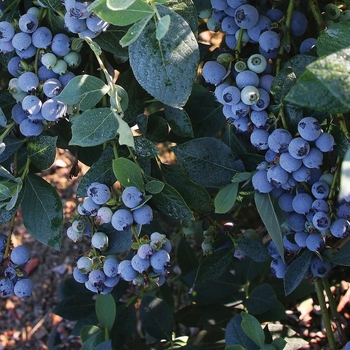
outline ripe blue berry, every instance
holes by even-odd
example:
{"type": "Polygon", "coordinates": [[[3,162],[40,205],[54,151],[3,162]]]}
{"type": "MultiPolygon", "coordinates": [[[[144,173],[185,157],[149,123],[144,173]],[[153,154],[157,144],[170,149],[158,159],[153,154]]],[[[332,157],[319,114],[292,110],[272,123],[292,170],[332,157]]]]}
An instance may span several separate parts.
{"type": "Polygon", "coordinates": [[[202,71],[202,75],[205,81],[208,83],[215,85],[219,83],[223,78],[226,74],[226,70],[224,66],[223,66],[219,63],[215,61],[207,61],[204,65],[202,71]]]}
{"type": "Polygon", "coordinates": [[[148,205],[146,204],[139,208],[133,211],[133,218],[136,223],[141,225],[148,224],[153,220],[153,211],[151,207],[148,205]]]}
{"type": "Polygon", "coordinates": [[[111,196],[111,192],[107,185],[95,182],[91,184],[90,184],[87,189],[87,195],[92,198],[92,199],[95,203],[100,205],[104,204],[109,200],[111,196]]]}
{"type": "Polygon", "coordinates": [[[113,215],[111,221],[112,226],[118,231],[121,231],[128,230],[132,224],[134,220],[133,215],[129,210],[125,209],[118,209],[113,215]]]}
{"type": "Polygon", "coordinates": [[[299,121],[298,126],[298,131],[301,137],[305,140],[310,141],[314,141],[321,135],[322,131],[320,124],[316,118],[312,117],[304,117],[303,119],[299,121]]]}
{"type": "Polygon", "coordinates": [[[143,193],[136,187],[134,186],[129,186],[124,189],[121,197],[123,202],[125,206],[132,209],[138,206],[142,201],[144,197],[143,193]]]}
{"type": "Polygon", "coordinates": [[[34,289],[34,287],[33,283],[30,279],[26,278],[24,278],[19,280],[18,280],[14,286],[14,294],[19,297],[25,299],[29,298],[31,295],[34,289]]]}
{"type": "Polygon", "coordinates": [[[235,12],[234,17],[236,23],[240,28],[245,29],[253,28],[257,23],[259,19],[259,15],[258,11],[254,6],[247,4],[243,4],[237,8],[235,12]]]}

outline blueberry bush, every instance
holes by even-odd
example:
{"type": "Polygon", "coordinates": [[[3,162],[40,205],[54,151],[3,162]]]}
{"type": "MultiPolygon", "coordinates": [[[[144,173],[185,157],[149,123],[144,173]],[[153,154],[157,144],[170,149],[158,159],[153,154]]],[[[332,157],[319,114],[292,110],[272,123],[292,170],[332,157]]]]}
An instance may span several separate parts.
{"type": "MultiPolygon", "coordinates": [[[[76,259],[76,267],[60,287],[55,313],[77,322],[72,334],[80,335],[84,350],[136,349],[283,349],[291,345],[282,337],[273,337],[267,324],[285,320],[286,303],[295,303],[315,290],[321,308],[330,349],[348,349],[350,345],[339,319],[330,287],[330,277],[338,270],[349,272],[350,260],[349,114],[350,110],[350,1],[306,0],[99,0],[83,2],[76,0],[3,0],[1,4],[0,31],[1,73],[0,108],[0,223],[11,228],[0,236],[0,296],[30,298],[35,288],[24,268],[31,255],[26,245],[13,246],[14,218],[20,210],[27,231],[38,241],[59,251],[63,234],[74,242],[88,242],[89,249],[76,259]],[[69,150],[76,160],[69,175],[78,176],[78,161],[90,167],[77,188],[78,208],[65,231],[61,200],[55,188],[42,178],[41,172],[53,165],[57,148],[69,150]],[[218,33],[219,43],[214,47],[203,40],[203,33],[218,33]],[[184,331],[199,326],[200,333],[184,331]]],[[[52,332],[49,349],[62,349],[59,337],[52,332]]]]}

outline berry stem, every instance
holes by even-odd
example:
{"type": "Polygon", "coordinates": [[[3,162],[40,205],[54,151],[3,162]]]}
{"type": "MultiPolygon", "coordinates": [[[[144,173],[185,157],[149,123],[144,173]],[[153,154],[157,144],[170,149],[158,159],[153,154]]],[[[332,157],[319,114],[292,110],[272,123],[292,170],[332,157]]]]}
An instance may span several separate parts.
{"type": "Polygon", "coordinates": [[[334,174],[333,180],[331,185],[329,194],[328,198],[332,200],[333,200],[337,192],[337,186],[340,174],[341,166],[341,159],[338,155],[336,162],[334,166],[335,166],[336,170],[334,174]]]}
{"type": "MultiPolygon", "coordinates": [[[[286,26],[286,30],[284,34],[285,36],[286,34],[289,38],[290,33],[290,29],[292,17],[293,12],[295,4],[295,0],[290,0],[289,3],[286,13],[286,23],[285,21],[286,26]]],[[[282,56],[284,52],[285,48],[285,46],[281,44],[280,49],[279,47],[278,57],[276,61],[276,75],[278,74],[281,68],[281,64],[282,56]]]]}
{"type": "Polygon", "coordinates": [[[15,124],[14,120],[13,122],[9,123],[6,127],[6,128],[2,134],[0,136],[0,141],[2,141],[9,133],[12,129],[15,124]]]}
{"type": "Polygon", "coordinates": [[[326,28],[326,24],[320,10],[317,0],[308,0],[308,6],[311,11],[316,22],[317,23],[318,31],[321,31],[326,28]]]}
{"type": "Polygon", "coordinates": [[[329,301],[329,304],[333,320],[337,326],[337,330],[341,339],[341,343],[344,344],[347,342],[347,338],[342,327],[339,319],[339,315],[332,292],[331,291],[329,282],[327,278],[322,278],[322,281],[323,287],[325,291],[329,301]]]}
{"type": "Polygon", "coordinates": [[[341,130],[345,135],[348,141],[350,142],[350,134],[347,128],[347,127],[344,116],[343,114],[337,114],[337,115],[336,119],[339,124],[339,126],[341,130]]]}
{"type": "Polygon", "coordinates": [[[7,258],[9,256],[9,252],[11,244],[11,237],[14,230],[15,222],[15,218],[16,214],[13,216],[12,217],[10,223],[10,231],[7,237],[6,244],[6,246],[4,254],[4,258],[7,258]]]}
{"type": "Polygon", "coordinates": [[[235,50],[235,57],[236,61],[238,61],[240,60],[241,46],[242,44],[243,30],[244,29],[240,28],[235,50]]]}
{"type": "Polygon", "coordinates": [[[337,349],[336,343],[333,332],[327,307],[323,291],[323,285],[321,280],[317,279],[315,282],[315,292],[316,290],[318,300],[321,308],[322,314],[323,319],[325,324],[328,341],[330,348],[330,349],[335,350],[337,349]]]}

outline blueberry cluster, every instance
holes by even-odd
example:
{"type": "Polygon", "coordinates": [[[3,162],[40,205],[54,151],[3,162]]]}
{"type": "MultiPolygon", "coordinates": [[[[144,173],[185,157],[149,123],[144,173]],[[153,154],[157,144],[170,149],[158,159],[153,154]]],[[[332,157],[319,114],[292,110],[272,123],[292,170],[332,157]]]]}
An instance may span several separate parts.
{"type": "MultiPolygon", "coordinates": [[[[34,287],[33,283],[28,277],[26,272],[24,268],[30,257],[29,251],[27,247],[23,245],[21,245],[12,249],[8,259],[8,265],[4,272],[5,279],[0,279],[0,296],[6,297],[7,296],[15,295],[18,297],[25,299],[30,297],[33,291],[34,287]]],[[[5,234],[0,234],[0,262],[4,261],[4,255],[6,247],[7,237],[5,234]]]]}
{"type": "Polygon", "coordinates": [[[38,17],[40,12],[39,8],[33,7],[21,16],[18,24],[19,28],[17,34],[12,23],[6,21],[0,22],[0,53],[7,53],[15,51],[15,55],[8,61],[7,68],[9,73],[14,77],[9,82],[8,89],[17,102],[12,108],[11,117],[19,126],[20,132],[27,137],[37,136],[42,133],[45,125],[54,122],[64,117],[67,112],[67,105],[54,99],[75,75],[68,69],[74,69],[80,64],[81,58],[79,53],[71,50],[71,40],[66,34],[60,33],[53,35],[50,29],[39,25],[38,17]]]}
{"type": "MultiPolygon", "coordinates": [[[[266,137],[259,139],[259,144],[264,145],[262,149],[267,149],[265,156],[266,162],[258,166],[258,171],[252,176],[252,183],[255,190],[261,193],[270,193],[277,199],[279,208],[286,214],[286,221],[283,227],[285,231],[283,238],[286,259],[304,248],[308,249],[316,254],[310,266],[310,271],[314,277],[325,277],[330,270],[331,266],[327,257],[321,257],[326,245],[326,238],[330,236],[338,238],[344,238],[350,234],[350,203],[345,201],[338,206],[332,205],[330,194],[334,175],[329,173],[323,173],[321,169],[324,154],[332,151],[335,144],[333,136],[327,132],[323,132],[319,122],[314,117],[304,117],[298,124],[298,136],[294,137],[286,129],[276,129],[266,137]]],[[[273,258],[271,265],[272,272],[275,276],[283,278],[288,262],[284,263],[272,241],[269,246],[270,253],[273,258]]]]}
{"type": "MultiPolygon", "coordinates": [[[[225,33],[225,42],[228,48],[235,51],[239,36],[242,44],[245,45],[248,43],[259,44],[259,53],[269,59],[276,59],[281,42],[282,35],[280,22],[284,21],[285,14],[277,8],[269,9],[263,7],[259,9],[252,5],[248,4],[248,0],[211,0],[211,4],[212,8],[209,14],[207,24],[209,30],[220,30],[225,33]]],[[[290,29],[290,34],[294,37],[299,37],[303,35],[307,29],[308,23],[306,16],[300,11],[295,10],[292,15],[290,29]]]]}
{"type": "Polygon", "coordinates": [[[250,123],[258,129],[263,129],[268,119],[268,114],[266,110],[270,103],[270,90],[273,76],[269,74],[261,74],[266,72],[268,63],[264,56],[260,54],[252,54],[245,63],[243,60],[236,62],[231,72],[226,70],[225,66],[217,62],[222,59],[225,61],[233,59],[231,55],[223,54],[223,56],[219,56],[217,61],[209,61],[204,64],[202,74],[206,82],[216,86],[214,92],[215,97],[223,106],[222,110],[227,120],[233,124],[238,132],[244,132],[248,131],[250,123]],[[228,74],[232,76],[227,79],[228,74]]]}
{"type": "Polygon", "coordinates": [[[131,246],[135,253],[131,260],[118,261],[115,255],[103,255],[109,246],[109,236],[103,232],[104,224],[110,225],[117,231],[132,230],[135,234],[135,226],[149,224],[153,218],[153,212],[150,206],[144,203],[144,194],[135,186],[126,187],[121,193],[117,200],[107,185],[96,182],[92,182],[87,188],[87,196],[78,207],[79,218],[75,219],[67,230],[67,236],[75,242],[80,240],[85,236],[90,237],[92,249],[79,259],[73,271],[73,278],[80,283],[85,283],[86,288],[94,292],[103,294],[110,293],[114,286],[119,282],[120,278],[136,285],[141,285],[151,289],[164,283],[170,261],[169,253],[172,245],[165,235],[156,232],[152,233],[150,237],[146,236],[140,238],[131,246]]]}
{"type": "MultiPolygon", "coordinates": [[[[66,10],[64,17],[65,26],[69,32],[77,34],[84,37],[94,38],[107,29],[110,24],[100,18],[95,14],[88,10],[88,8],[91,2],[82,2],[74,0],[64,0],[63,3],[66,10]]],[[[38,1],[40,6],[45,7],[40,1],[38,1]]]]}
{"type": "MultiPolygon", "coordinates": [[[[275,276],[283,278],[289,258],[304,248],[316,253],[309,268],[314,277],[324,277],[330,270],[330,264],[325,251],[327,237],[345,238],[350,232],[350,198],[337,206],[333,204],[334,196],[331,190],[334,175],[323,172],[324,154],[331,152],[335,144],[334,137],[329,133],[323,131],[318,120],[311,116],[306,116],[299,121],[297,134],[293,135],[286,129],[276,128],[272,116],[267,109],[270,103],[270,92],[273,78],[271,63],[278,55],[283,37],[287,29],[292,37],[299,38],[305,34],[308,24],[306,16],[297,10],[293,11],[288,30],[284,23],[286,16],[279,8],[267,9],[250,5],[247,0],[211,0],[212,9],[201,16],[208,19],[207,24],[209,29],[224,31],[226,46],[233,51],[249,44],[257,45],[259,53],[252,54],[247,60],[226,52],[219,55],[215,61],[208,61],[203,65],[202,74],[205,81],[213,91],[215,99],[223,105],[222,110],[227,120],[234,125],[237,133],[244,133],[249,136],[250,144],[258,151],[265,155],[265,161],[259,165],[252,178],[252,184],[255,190],[261,193],[269,193],[277,199],[279,207],[286,214],[286,221],[283,226],[284,234],[285,264],[273,242],[268,246],[272,257],[271,270],[275,276]]],[[[338,18],[342,12],[335,4],[328,4],[325,9],[324,18],[338,18]]],[[[308,38],[300,42],[299,53],[306,53],[316,44],[316,38],[308,38]]],[[[210,250],[210,243],[205,240],[203,250],[210,250]]],[[[343,21],[347,15],[345,10],[343,21]]]]}

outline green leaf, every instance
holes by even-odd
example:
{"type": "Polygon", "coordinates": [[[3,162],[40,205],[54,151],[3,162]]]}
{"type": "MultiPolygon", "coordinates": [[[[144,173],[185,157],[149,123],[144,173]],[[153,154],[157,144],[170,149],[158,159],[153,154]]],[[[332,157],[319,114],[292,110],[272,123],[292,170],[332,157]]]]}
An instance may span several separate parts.
{"type": "Polygon", "coordinates": [[[83,344],[81,350],[96,350],[96,347],[105,340],[105,338],[104,331],[100,330],[89,337],[83,344]]]}
{"type": "Polygon", "coordinates": [[[337,265],[348,266],[350,266],[350,241],[347,241],[340,249],[331,259],[330,262],[337,265]]]}
{"type": "Polygon", "coordinates": [[[136,1],[134,0],[107,0],[107,5],[110,9],[114,11],[123,10],[127,9],[130,6],[136,1]]]}
{"type": "Polygon", "coordinates": [[[151,180],[145,184],[145,188],[146,192],[150,193],[151,194],[157,194],[161,192],[164,188],[165,184],[163,182],[156,180],[151,180]]]}
{"type": "Polygon", "coordinates": [[[191,28],[192,32],[196,32],[198,28],[198,16],[197,11],[192,0],[184,0],[180,1],[176,0],[167,0],[165,5],[173,11],[177,13],[183,18],[184,18],[191,28]]]}
{"type": "Polygon", "coordinates": [[[203,187],[197,184],[191,180],[189,178],[182,168],[175,166],[169,166],[161,163],[161,170],[165,180],[169,184],[177,190],[190,208],[195,208],[204,212],[208,211],[213,209],[213,202],[207,190],[203,187]]]}
{"type": "Polygon", "coordinates": [[[80,115],[73,117],[72,130],[72,138],[69,143],[69,145],[75,145],[83,147],[90,147],[98,145],[116,138],[118,133],[120,135],[119,139],[121,144],[125,144],[134,147],[132,133],[128,125],[121,119],[116,117],[112,110],[108,108],[97,108],[90,110],[84,112],[80,115]]]}
{"type": "Polygon", "coordinates": [[[169,30],[170,25],[171,21],[170,15],[166,15],[162,17],[161,17],[157,24],[156,33],[156,39],[159,40],[163,39],[163,38],[167,33],[169,30]]]}
{"type": "Polygon", "coordinates": [[[186,102],[190,94],[195,77],[199,60],[199,51],[197,42],[195,37],[186,21],[179,15],[165,7],[159,5],[157,8],[161,16],[169,15],[171,19],[170,27],[168,31],[161,41],[158,41],[156,37],[156,24],[152,21],[148,22],[145,29],[137,40],[129,46],[130,64],[136,78],[142,87],[149,93],[163,103],[173,107],[182,107],[186,102]],[[144,69],[138,69],[141,65],[144,69]],[[148,79],[152,75],[152,80],[148,79]]]}
{"type": "Polygon", "coordinates": [[[57,135],[56,137],[40,135],[38,137],[29,140],[27,144],[27,149],[28,155],[31,159],[32,163],[40,170],[48,169],[53,163],[55,159],[56,155],[56,147],[57,135]]]}
{"type": "Polygon", "coordinates": [[[233,206],[236,200],[238,192],[238,188],[239,184],[237,183],[231,183],[220,190],[215,197],[214,201],[215,209],[215,213],[227,213],[233,206]]]}
{"type": "Polygon", "coordinates": [[[237,240],[238,247],[248,256],[254,261],[258,262],[262,262],[266,261],[269,257],[268,251],[267,250],[261,241],[259,241],[246,237],[244,237],[237,240]]]}
{"type": "Polygon", "coordinates": [[[172,338],[172,333],[174,325],[174,316],[172,311],[170,307],[162,300],[158,298],[149,295],[145,295],[142,299],[140,309],[140,317],[142,325],[146,332],[153,337],[157,339],[165,339],[170,341],[172,338]]]}
{"type": "Polygon", "coordinates": [[[236,159],[229,147],[222,142],[214,138],[205,137],[192,140],[172,148],[180,165],[187,173],[190,179],[200,185],[207,187],[218,187],[223,186],[231,182],[232,177],[236,174],[237,171],[244,171],[244,167],[241,161],[236,159]]]}
{"type": "Polygon", "coordinates": [[[291,68],[295,75],[297,79],[304,72],[308,65],[315,61],[318,57],[303,54],[299,54],[294,56],[290,59],[284,64],[284,68],[291,68]]]}
{"type": "Polygon", "coordinates": [[[99,0],[92,3],[88,8],[89,11],[92,11],[104,20],[114,25],[119,26],[126,26],[132,24],[145,17],[154,14],[153,8],[145,2],[141,0],[137,0],[131,5],[127,9],[118,11],[112,11],[108,6],[108,1],[104,0],[99,0]]]}
{"type": "Polygon", "coordinates": [[[244,304],[250,314],[257,315],[262,314],[276,307],[277,303],[278,302],[273,288],[269,284],[263,283],[254,288],[249,294],[249,296],[244,302],[244,304]]]}
{"type": "Polygon", "coordinates": [[[331,25],[326,29],[321,32],[317,40],[317,46],[316,44],[317,53],[319,57],[329,55],[334,53],[345,48],[349,47],[350,38],[349,34],[350,26],[350,22],[342,22],[338,23],[335,23],[331,25]]]}
{"type": "Polygon", "coordinates": [[[91,75],[83,74],[85,75],[79,75],[70,80],[63,90],[56,98],[58,100],[68,105],[74,105],[78,104],[81,111],[86,111],[95,106],[101,99],[109,90],[109,86],[104,83],[103,81],[98,78],[91,75]]]}
{"type": "Polygon", "coordinates": [[[244,346],[240,345],[229,345],[231,346],[227,346],[226,345],[225,350],[247,350],[244,346]]]}
{"type": "Polygon", "coordinates": [[[193,270],[198,267],[198,260],[195,252],[190,245],[187,240],[184,236],[182,236],[177,246],[176,254],[178,263],[181,270],[182,275],[184,276],[191,272],[193,270]]]}
{"type": "Polygon", "coordinates": [[[284,278],[284,285],[285,295],[289,294],[296,289],[302,280],[305,276],[308,270],[314,253],[306,249],[305,249],[300,256],[299,256],[288,265],[284,278]]]}
{"type": "Polygon", "coordinates": [[[16,181],[16,178],[5,168],[1,165],[0,166],[0,178],[8,179],[9,180],[16,181]]]}
{"type": "Polygon", "coordinates": [[[99,321],[104,328],[108,329],[109,333],[112,328],[115,319],[116,313],[116,304],[114,299],[112,295],[108,294],[104,295],[100,294],[97,296],[96,303],[96,313],[99,321]]]}
{"type": "Polygon", "coordinates": [[[228,146],[229,146],[233,154],[236,156],[247,154],[248,152],[247,150],[238,137],[234,128],[232,125],[227,125],[227,126],[222,136],[222,142],[223,142],[228,146]]]}
{"type": "Polygon", "coordinates": [[[226,327],[225,335],[226,345],[228,346],[237,345],[241,345],[250,350],[259,350],[259,346],[256,345],[247,335],[242,328],[241,323],[242,325],[242,319],[243,321],[241,314],[238,314],[232,318],[228,323],[226,327]]]}
{"type": "Polygon", "coordinates": [[[114,173],[117,179],[123,187],[135,186],[144,192],[144,184],[141,169],[132,161],[125,158],[118,158],[114,160],[112,164],[114,173]]]}
{"type": "Polygon", "coordinates": [[[176,108],[168,106],[165,106],[164,110],[165,112],[165,116],[173,132],[177,135],[183,137],[194,137],[191,121],[187,113],[184,109],[180,108],[176,108]]]}
{"type": "Polygon", "coordinates": [[[102,331],[101,328],[98,327],[94,325],[87,325],[83,327],[82,328],[80,335],[82,341],[85,342],[93,335],[102,331]]]}
{"type": "Polygon", "coordinates": [[[280,225],[270,194],[265,194],[259,193],[255,190],[254,197],[255,203],[259,214],[270,236],[276,245],[276,246],[283,260],[284,254],[284,250],[282,238],[282,234],[280,225]]]}
{"type": "MultiPolygon", "coordinates": [[[[0,207],[0,225],[2,226],[6,224],[7,222],[11,220],[11,218],[15,215],[22,200],[24,191],[22,190],[18,193],[18,197],[15,203],[10,203],[12,204],[12,208],[10,209],[5,208],[7,207],[0,207]]],[[[16,197],[12,197],[13,199],[16,197]]]]}
{"type": "Polygon", "coordinates": [[[0,109],[0,127],[5,128],[7,124],[7,120],[5,115],[1,107],[0,109]]]}
{"type": "Polygon", "coordinates": [[[256,345],[261,346],[265,343],[265,335],[260,323],[256,318],[251,315],[244,312],[240,312],[242,313],[240,314],[242,318],[241,326],[243,330],[247,335],[256,345]]]}
{"type": "Polygon", "coordinates": [[[176,219],[191,220],[195,220],[192,212],[178,191],[168,184],[164,184],[163,190],[159,193],[152,196],[152,202],[156,208],[165,214],[176,219]]]}
{"type": "Polygon", "coordinates": [[[44,0],[42,1],[41,1],[44,6],[45,4],[45,6],[57,11],[62,5],[61,1],[59,0],[44,0]]]}
{"type": "Polygon", "coordinates": [[[209,91],[202,85],[195,83],[193,86],[191,94],[184,108],[191,119],[193,131],[196,138],[207,136],[214,136],[219,132],[226,123],[226,119],[222,112],[222,105],[216,101],[213,93],[209,91]]]}
{"type": "Polygon", "coordinates": [[[218,278],[226,271],[228,267],[231,263],[234,257],[233,254],[235,248],[225,248],[227,249],[222,249],[214,252],[206,257],[200,264],[194,281],[194,285],[199,282],[207,282],[218,278]]]}
{"type": "Polygon", "coordinates": [[[92,294],[74,294],[65,298],[61,301],[56,304],[53,310],[54,313],[66,319],[71,320],[77,320],[90,315],[94,311],[95,307],[95,301],[91,299],[92,294]]]}
{"type": "Polygon", "coordinates": [[[277,76],[273,78],[271,89],[271,93],[274,97],[274,102],[281,105],[285,97],[288,93],[294,84],[295,84],[296,78],[294,71],[290,68],[284,68],[279,72],[277,76]]]}
{"type": "Polygon", "coordinates": [[[346,153],[341,165],[340,189],[339,193],[338,200],[341,201],[346,198],[346,199],[350,198],[350,190],[349,186],[350,180],[350,148],[349,148],[346,153]]]}
{"type": "Polygon", "coordinates": [[[6,147],[3,153],[0,154],[0,163],[2,163],[10,157],[17,151],[19,150],[24,143],[24,140],[22,139],[18,139],[18,138],[11,135],[8,136],[3,139],[5,140],[3,140],[6,145],[6,147]]]}
{"type": "Polygon", "coordinates": [[[154,144],[154,143],[147,139],[143,136],[138,136],[134,137],[134,143],[135,145],[134,150],[136,155],[141,157],[148,158],[152,158],[156,156],[159,152],[159,150],[154,144]]]}
{"type": "Polygon", "coordinates": [[[309,65],[306,70],[299,78],[294,86],[286,97],[287,100],[298,105],[319,111],[331,113],[345,113],[350,111],[350,81],[344,77],[350,75],[350,48],[347,48],[317,60],[309,65]]]}
{"type": "Polygon", "coordinates": [[[147,16],[136,22],[130,27],[125,35],[121,38],[119,42],[122,47],[125,47],[130,45],[138,39],[145,27],[149,21],[153,16],[153,14],[151,14],[147,16]]]}
{"type": "Polygon", "coordinates": [[[54,188],[47,182],[39,176],[30,173],[25,177],[24,186],[24,194],[21,206],[24,224],[29,233],[37,240],[57,250],[60,250],[63,224],[63,211],[61,199],[54,188]]]}

